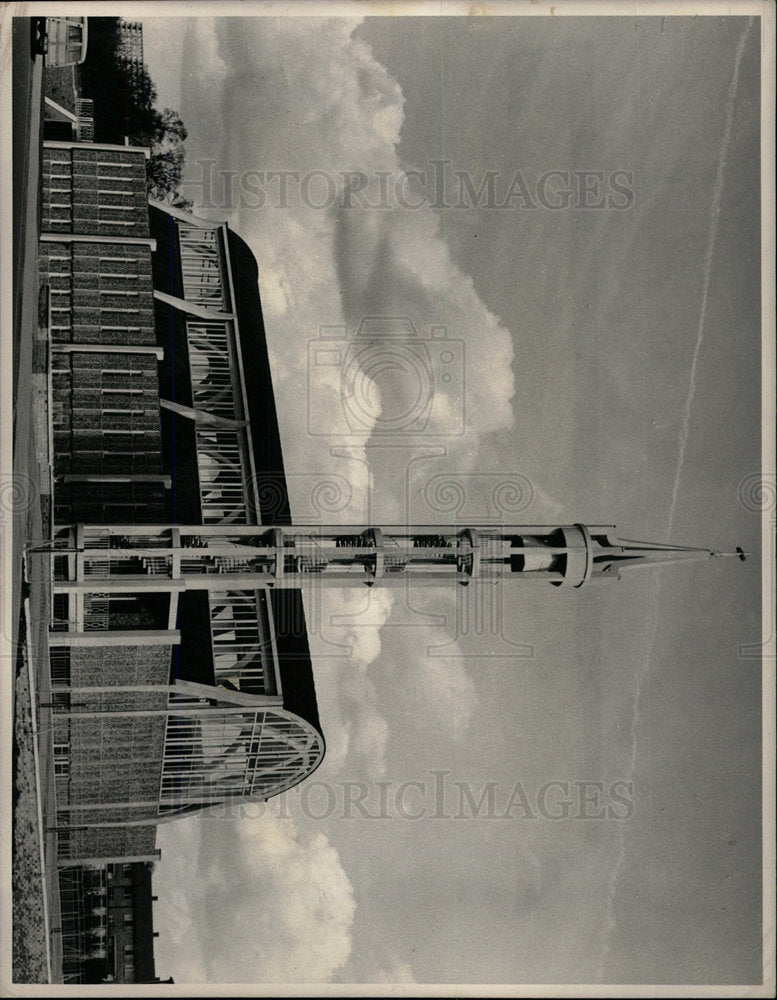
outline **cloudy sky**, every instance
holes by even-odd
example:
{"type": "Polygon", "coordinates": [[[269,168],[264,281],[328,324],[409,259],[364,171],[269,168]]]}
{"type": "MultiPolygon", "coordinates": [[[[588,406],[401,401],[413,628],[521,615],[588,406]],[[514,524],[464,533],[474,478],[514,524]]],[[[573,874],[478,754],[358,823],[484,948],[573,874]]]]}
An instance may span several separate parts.
{"type": "MultiPolygon", "coordinates": [[[[186,192],[200,215],[228,220],[256,254],[293,514],[297,520],[618,524],[622,537],[758,551],[759,521],[746,479],[760,470],[759,23],[745,18],[469,18],[144,20],[146,58],[163,103],[178,108],[188,127],[186,192]],[[365,320],[373,362],[349,381],[327,358],[365,320]]],[[[760,562],[758,556],[639,572],[616,584],[565,593],[503,588],[478,608],[444,592],[327,593],[308,610],[319,706],[329,751],[314,781],[244,818],[182,821],[160,829],[157,971],[180,982],[743,983],[761,981],[760,663],[740,648],[760,638],[760,562]]]]}

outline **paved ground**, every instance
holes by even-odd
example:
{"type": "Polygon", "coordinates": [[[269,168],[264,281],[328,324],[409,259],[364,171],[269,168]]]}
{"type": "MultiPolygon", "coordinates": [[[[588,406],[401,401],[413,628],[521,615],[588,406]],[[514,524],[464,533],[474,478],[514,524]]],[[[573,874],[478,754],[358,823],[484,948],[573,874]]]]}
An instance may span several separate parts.
{"type": "Polygon", "coordinates": [[[37,981],[29,976],[46,975],[44,911],[53,932],[51,958],[52,980],[61,981],[61,951],[56,927],[59,921],[59,901],[56,886],[56,852],[53,832],[45,830],[53,824],[53,759],[50,718],[47,640],[49,588],[47,566],[43,556],[25,555],[25,549],[48,540],[51,516],[47,418],[45,414],[47,351],[40,332],[37,267],[40,195],[40,143],[43,97],[43,59],[32,52],[30,20],[13,20],[13,193],[14,362],[13,367],[14,500],[12,513],[13,537],[12,564],[12,636],[15,664],[25,664],[18,674],[15,695],[16,766],[19,777],[14,849],[21,868],[14,881],[14,977],[19,981],[37,981]],[[39,735],[38,771],[36,776],[32,738],[33,705],[38,705],[35,718],[39,735]],[[29,583],[30,596],[26,621],[23,613],[25,565],[29,583]],[[35,809],[30,801],[30,775],[34,776],[35,809]],[[45,862],[41,871],[41,835],[45,862]],[[44,829],[38,821],[41,803],[44,829]],[[16,968],[17,956],[25,967],[16,968]]]}

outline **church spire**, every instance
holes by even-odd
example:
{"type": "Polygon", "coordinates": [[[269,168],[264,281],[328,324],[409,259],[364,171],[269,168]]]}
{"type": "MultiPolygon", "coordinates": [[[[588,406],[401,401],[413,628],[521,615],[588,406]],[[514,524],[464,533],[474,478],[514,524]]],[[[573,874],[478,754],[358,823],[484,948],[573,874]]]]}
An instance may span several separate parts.
{"type": "Polygon", "coordinates": [[[740,549],[733,553],[618,539],[612,526],[560,525],[495,526],[491,525],[276,526],[212,525],[75,526],[61,530],[55,544],[58,552],[75,551],[76,576],[54,581],[56,592],[80,592],[92,585],[95,592],[180,589],[223,590],[298,588],[312,582],[339,587],[405,586],[409,580],[431,584],[492,584],[502,580],[515,584],[579,587],[593,580],[618,579],[623,568],[712,559],[726,555],[746,556],[740,549]]]}
{"type": "Polygon", "coordinates": [[[683,561],[702,561],[726,557],[737,557],[744,562],[747,554],[738,546],[734,552],[725,552],[708,549],[614,538],[607,535],[592,536],[593,548],[593,567],[592,578],[610,576],[618,578],[622,569],[650,565],[666,565],[683,561]]]}

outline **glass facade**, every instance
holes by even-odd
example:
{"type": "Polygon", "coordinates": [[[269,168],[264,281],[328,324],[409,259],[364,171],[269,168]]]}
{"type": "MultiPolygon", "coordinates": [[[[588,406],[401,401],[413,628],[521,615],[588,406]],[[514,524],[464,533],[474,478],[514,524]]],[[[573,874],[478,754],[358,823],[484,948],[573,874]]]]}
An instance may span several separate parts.
{"type": "Polygon", "coordinates": [[[178,227],[184,295],[187,301],[199,306],[221,311],[224,306],[224,284],[222,276],[218,233],[217,229],[179,223],[178,227]]]}
{"type": "Polygon", "coordinates": [[[184,811],[247,799],[262,800],[294,786],[315,768],[323,755],[323,742],[318,732],[303,720],[281,709],[236,711],[212,709],[170,716],[168,720],[160,796],[160,811],[164,813],[184,811]]]}

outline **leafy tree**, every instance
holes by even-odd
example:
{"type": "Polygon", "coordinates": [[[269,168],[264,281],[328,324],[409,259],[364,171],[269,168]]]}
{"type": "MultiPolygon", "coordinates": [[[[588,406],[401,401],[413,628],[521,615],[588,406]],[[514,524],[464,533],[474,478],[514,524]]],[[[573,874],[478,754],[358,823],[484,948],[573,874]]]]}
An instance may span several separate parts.
{"type": "Polygon", "coordinates": [[[178,192],[183,173],[187,130],[178,112],[171,108],[157,109],[157,91],[145,65],[140,66],[123,55],[120,18],[90,18],[87,58],[80,68],[83,94],[94,100],[95,141],[123,143],[126,136],[131,144],[151,147],[151,156],[147,164],[147,182],[149,197],[189,211],[193,205],[178,192]]]}
{"type": "Polygon", "coordinates": [[[166,107],[161,114],[155,111],[155,124],[154,141],[158,143],[166,142],[172,145],[177,145],[184,142],[188,136],[188,132],[178,112],[166,107]]]}

